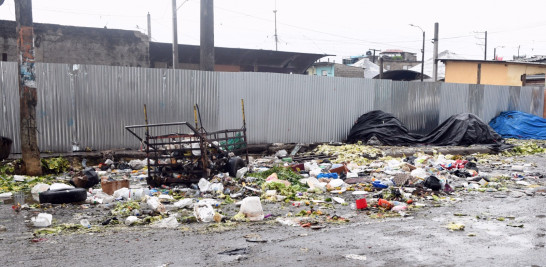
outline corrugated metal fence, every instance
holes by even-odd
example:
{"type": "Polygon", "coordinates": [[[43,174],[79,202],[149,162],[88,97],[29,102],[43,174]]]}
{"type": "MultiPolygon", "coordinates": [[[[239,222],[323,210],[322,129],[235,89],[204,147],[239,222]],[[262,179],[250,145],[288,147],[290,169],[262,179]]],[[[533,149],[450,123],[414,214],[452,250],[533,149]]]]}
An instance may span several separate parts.
{"type": "MultiPolygon", "coordinates": [[[[204,126],[208,130],[242,127],[242,120],[240,99],[244,99],[250,143],[298,142],[323,142],[344,140],[357,117],[367,112],[378,109],[394,114],[413,131],[423,133],[430,131],[449,116],[464,112],[472,112],[487,122],[502,111],[517,110],[541,116],[543,111],[544,88],[409,82],[264,73],[231,73],[86,65],[52,64],[38,63],[36,67],[39,101],[37,109],[40,151],[71,151],[73,142],[92,149],[136,148],[140,144],[123,129],[125,125],[144,124],[143,104],[147,104],[149,123],[184,121],[193,122],[193,104],[199,104],[204,126]]],[[[17,64],[13,62],[0,62],[0,135],[14,138],[13,152],[19,151],[19,107],[17,77],[17,64]]]]}

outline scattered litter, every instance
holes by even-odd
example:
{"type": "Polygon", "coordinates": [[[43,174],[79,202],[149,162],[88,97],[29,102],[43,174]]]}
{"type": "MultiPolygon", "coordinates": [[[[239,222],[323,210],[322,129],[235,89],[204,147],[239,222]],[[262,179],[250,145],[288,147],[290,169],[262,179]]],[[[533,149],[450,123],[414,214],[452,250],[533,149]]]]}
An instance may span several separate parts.
{"type": "Polygon", "coordinates": [[[32,217],[31,220],[34,226],[37,227],[47,227],[51,225],[52,221],[52,214],[44,213],[39,213],[36,217],[32,217]]]}

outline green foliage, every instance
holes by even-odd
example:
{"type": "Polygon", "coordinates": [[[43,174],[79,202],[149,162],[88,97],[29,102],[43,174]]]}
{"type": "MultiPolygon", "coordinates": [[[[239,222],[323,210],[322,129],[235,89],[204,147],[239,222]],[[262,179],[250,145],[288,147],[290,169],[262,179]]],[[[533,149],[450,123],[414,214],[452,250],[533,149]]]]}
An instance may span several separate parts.
{"type": "Polygon", "coordinates": [[[64,158],[62,157],[56,157],[58,158],[53,158],[41,159],[42,167],[46,169],[47,170],[51,171],[56,174],[63,173],[67,171],[70,167],[70,162],[64,158]]]}

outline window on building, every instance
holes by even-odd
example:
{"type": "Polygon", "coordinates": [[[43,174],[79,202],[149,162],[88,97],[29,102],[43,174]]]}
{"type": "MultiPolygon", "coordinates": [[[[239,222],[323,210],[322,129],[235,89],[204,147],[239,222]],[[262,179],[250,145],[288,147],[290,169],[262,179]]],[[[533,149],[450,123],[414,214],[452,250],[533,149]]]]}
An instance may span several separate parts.
{"type": "Polygon", "coordinates": [[[327,76],[327,71],[326,70],[322,70],[322,76],[327,76]]]}
{"type": "Polygon", "coordinates": [[[2,53],[2,61],[7,61],[7,53],[2,53]]]}

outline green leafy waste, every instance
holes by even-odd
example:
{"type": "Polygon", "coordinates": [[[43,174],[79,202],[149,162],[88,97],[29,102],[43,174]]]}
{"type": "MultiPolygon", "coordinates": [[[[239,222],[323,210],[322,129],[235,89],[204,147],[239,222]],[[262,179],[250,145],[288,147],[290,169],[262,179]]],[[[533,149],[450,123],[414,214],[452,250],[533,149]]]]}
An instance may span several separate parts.
{"type": "Polygon", "coordinates": [[[0,193],[13,192],[17,192],[21,191],[26,192],[30,191],[36,184],[40,183],[51,184],[57,182],[56,177],[51,175],[36,177],[30,177],[24,181],[19,182],[14,180],[12,176],[6,176],[0,174],[0,193]]]}
{"type": "Polygon", "coordinates": [[[62,157],[57,157],[55,158],[47,158],[41,159],[41,161],[42,167],[57,174],[66,172],[70,167],[70,162],[66,159],[62,157]]]}
{"type": "Polygon", "coordinates": [[[258,183],[260,186],[264,181],[265,183],[265,179],[274,173],[276,173],[278,178],[281,180],[285,180],[290,182],[293,185],[301,185],[299,181],[302,178],[301,175],[293,171],[292,169],[277,165],[273,167],[268,170],[261,172],[254,173],[247,175],[249,176],[259,178],[258,183]]]}
{"type": "Polygon", "coordinates": [[[288,186],[281,182],[272,181],[267,183],[262,184],[262,189],[263,191],[270,190],[276,190],[278,194],[282,195],[287,197],[288,200],[298,200],[297,193],[299,192],[303,192],[307,191],[305,187],[299,184],[294,184],[290,186],[288,186]]]}

